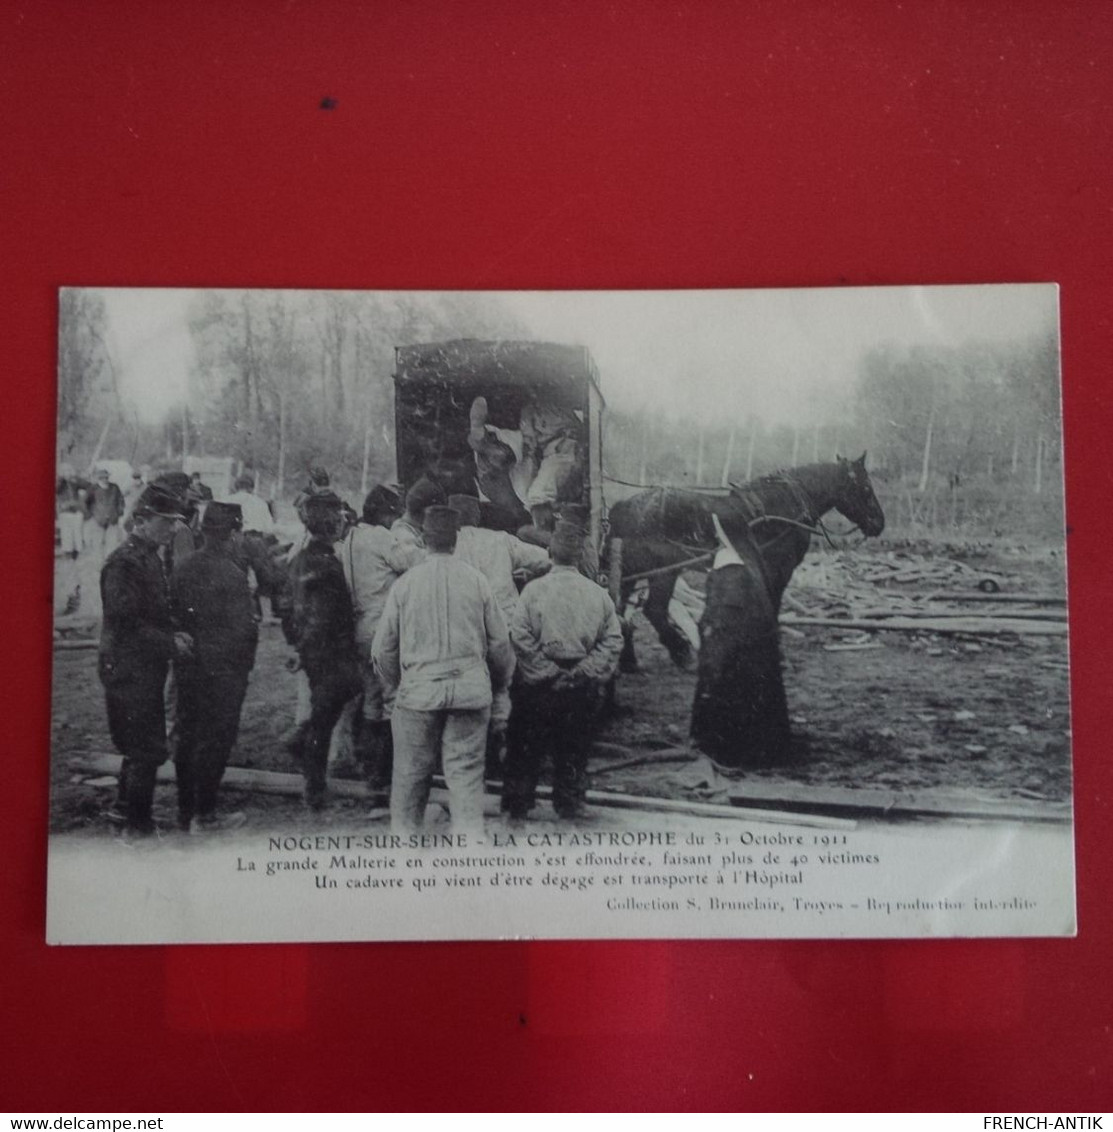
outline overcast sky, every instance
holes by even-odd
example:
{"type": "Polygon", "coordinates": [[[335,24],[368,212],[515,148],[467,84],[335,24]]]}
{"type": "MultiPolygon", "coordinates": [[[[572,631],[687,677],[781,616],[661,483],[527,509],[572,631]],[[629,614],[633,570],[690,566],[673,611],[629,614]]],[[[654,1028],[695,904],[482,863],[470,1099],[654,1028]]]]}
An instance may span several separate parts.
{"type": "MultiPolygon", "coordinates": [[[[668,413],[707,420],[755,412],[768,423],[806,420],[843,400],[852,389],[863,353],[882,343],[956,345],[968,340],[1011,341],[1054,327],[1057,315],[1057,289],[1050,285],[648,292],[502,292],[498,296],[538,338],[587,346],[600,369],[602,389],[609,402],[620,407],[659,406],[668,413]]],[[[156,421],[181,399],[195,357],[185,319],[194,290],[105,290],[109,319],[109,339],[120,370],[123,389],[143,417],[156,421]]]]}

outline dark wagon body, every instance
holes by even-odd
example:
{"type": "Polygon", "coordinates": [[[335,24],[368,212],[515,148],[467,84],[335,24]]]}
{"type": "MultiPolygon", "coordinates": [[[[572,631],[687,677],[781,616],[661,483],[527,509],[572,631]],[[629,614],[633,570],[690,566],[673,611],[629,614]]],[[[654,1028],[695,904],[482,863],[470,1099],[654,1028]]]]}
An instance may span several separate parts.
{"type": "Polygon", "coordinates": [[[478,395],[487,398],[489,426],[511,432],[519,429],[522,407],[533,395],[574,410],[583,422],[588,450],[584,461],[585,495],[591,511],[591,537],[599,547],[604,525],[602,482],[602,414],[604,406],[597,370],[587,348],[546,342],[527,341],[458,339],[396,348],[394,373],[397,470],[400,482],[408,488],[434,461],[470,459],[467,437],[469,407],[478,395]]]}

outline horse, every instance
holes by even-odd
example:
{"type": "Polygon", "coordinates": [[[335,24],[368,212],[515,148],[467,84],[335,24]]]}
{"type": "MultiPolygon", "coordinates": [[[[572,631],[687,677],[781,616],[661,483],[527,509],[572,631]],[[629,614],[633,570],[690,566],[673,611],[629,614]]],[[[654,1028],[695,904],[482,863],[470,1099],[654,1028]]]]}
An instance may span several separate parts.
{"type": "MultiPolygon", "coordinates": [[[[667,612],[678,575],[686,566],[705,565],[718,545],[713,516],[740,553],[752,543],[759,552],[760,569],[774,618],[778,617],[783,593],[828,511],[836,510],[870,538],[881,534],[886,521],[866,470],[865,452],[856,461],[845,458],[774,472],[714,496],[683,488],[652,487],[614,505],[609,512],[609,537],[622,539],[622,579],[620,605],[624,610],[639,579],[648,574],[649,594],[643,611],[676,665],[683,669],[691,666],[691,647],[686,637],[672,622],[667,612]]],[[[627,672],[638,669],[631,634],[627,633],[622,665],[627,672]]]]}

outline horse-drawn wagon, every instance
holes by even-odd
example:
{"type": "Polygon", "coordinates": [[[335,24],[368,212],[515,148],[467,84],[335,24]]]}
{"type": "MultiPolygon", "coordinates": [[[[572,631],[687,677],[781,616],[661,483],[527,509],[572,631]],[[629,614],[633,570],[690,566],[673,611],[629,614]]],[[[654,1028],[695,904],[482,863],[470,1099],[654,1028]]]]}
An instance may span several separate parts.
{"type": "MultiPolygon", "coordinates": [[[[668,616],[677,576],[693,563],[707,568],[718,549],[728,550],[709,582],[692,729],[696,742],[724,765],[780,761],[787,755],[788,719],[780,663],[778,618],[782,593],[828,511],[837,510],[867,535],[879,535],[885,522],[865,468],[865,456],[778,472],[716,494],[671,487],[649,488],[616,504],[608,517],[603,490],[602,417],[604,406],[596,368],[586,348],[551,343],[467,339],[397,348],[395,378],[398,477],[407,488],[425,475],[448,491],[480,492],[485,501],[484,525],[513,531],[537,522],[536,498],[546,443],[555,446],[569,471],[555,488],[555,502],[586,505],[590,537],[603,564],[607,585],[622,613],[639,581],[649,588],[643,611],[678,665],[688,666],[692,645],[668,616]],[[549,434],[537,440],[537,420],[548,420],[549,434]]],[[[632,621],[626,620],[626,667],[634,667],[632,621]]]]}

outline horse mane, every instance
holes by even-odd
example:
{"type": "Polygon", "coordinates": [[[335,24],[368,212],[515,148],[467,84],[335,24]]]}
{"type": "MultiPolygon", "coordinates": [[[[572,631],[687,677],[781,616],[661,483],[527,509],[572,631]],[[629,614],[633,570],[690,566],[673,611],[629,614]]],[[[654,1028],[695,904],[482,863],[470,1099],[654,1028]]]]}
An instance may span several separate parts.
{"type": "Polygon", "coordinates": [[[802,475],[811,472],[826,472],[839,466],[837,461],[822,461],[793,467],[781,467],[741,484],[730,484],[733,490],[754,490],[762,487],[775,486],[779,483],[788,482],[798,483],[802,475]]]}

